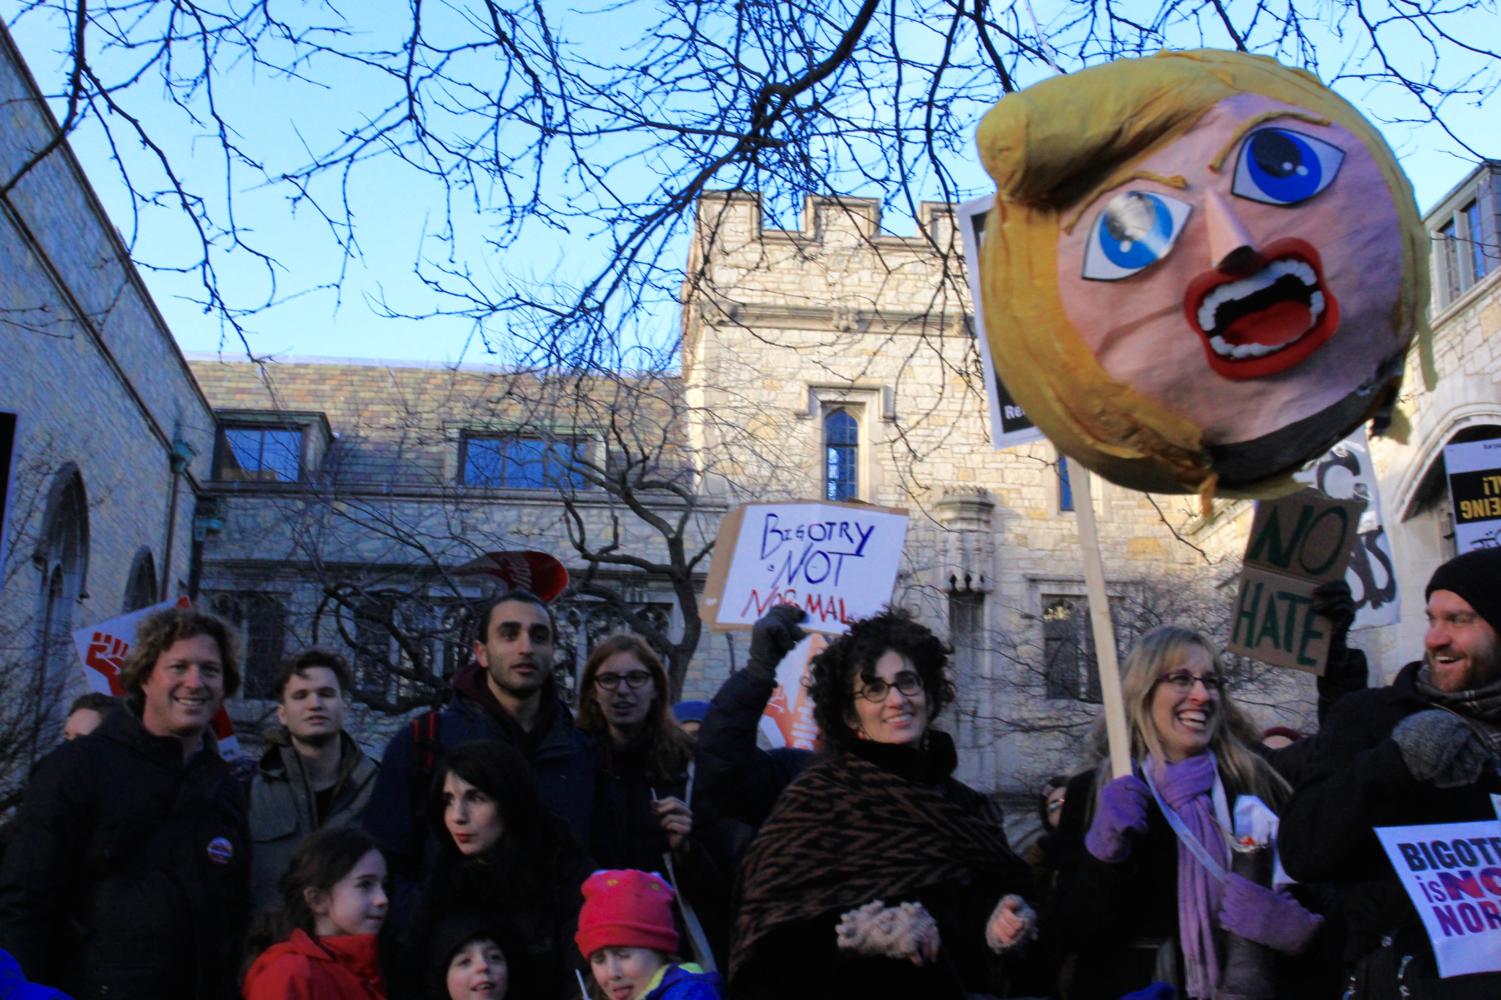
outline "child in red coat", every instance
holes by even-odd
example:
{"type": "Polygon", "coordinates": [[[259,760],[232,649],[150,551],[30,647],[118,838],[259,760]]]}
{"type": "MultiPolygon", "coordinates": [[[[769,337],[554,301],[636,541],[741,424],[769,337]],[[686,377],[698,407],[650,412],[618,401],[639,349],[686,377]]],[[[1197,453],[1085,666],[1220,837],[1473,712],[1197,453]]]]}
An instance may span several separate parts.
{"type": "Polygon", "coordinates": [[[383,855],[363,831],[348,827],[321,831],[308,837],[295,853],[280,883],[281,903],[265,917],[251,944],[272,942],[255,959],[244,978],[244,1000],[385,1000],[385,990],[379,966],[378,935],[389,907],[385,891],[386,867],[383,855]]]}

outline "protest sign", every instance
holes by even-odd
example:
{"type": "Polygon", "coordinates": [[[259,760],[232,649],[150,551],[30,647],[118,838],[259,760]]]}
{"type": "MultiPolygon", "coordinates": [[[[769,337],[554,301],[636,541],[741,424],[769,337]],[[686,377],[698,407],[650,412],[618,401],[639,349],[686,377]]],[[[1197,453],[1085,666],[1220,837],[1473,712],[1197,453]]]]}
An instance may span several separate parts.
{"type": "Polygon", "coordinates": [[[1277,500],[1258,502],[1246,553],[1233,620],[1229,650],[1270,664],[1321,674],[1327,658],[1331,626],[1328,620],[1312,613],[1311,595],[1320,583],[1342,577],[1349,560],[1364,503],[1358,500],[1333,500],[1309,489],[1277,500]]]}
{"type": "Polygon", "coordinates": [[[14,483],[13,478],[17,440],[18,414],[8,411],[0,411],[0,568],[4,567],[8,552],[9,526],[8,516],[14,493],[14,483]]]}
{"type": "Polygon", "coordinates": [[[814,719],[812,698],[806,686],[811,660],[828,645],[827,637],[818,633],[810,633],[787,654],[776,668],[777,685],[763,714],[763,721],[770,722],[770,727],[763,725],[773,746],[815,750],[817,742],[817,725],[814,719]]]}
{"type": "Polygon", "coordinates": [[[1378,828],[1374,830],[1423,923],[1434,952],[1439,974],[1443,978],[1477,973],[1501,971],[1501,821],[1478,822],[1378,828]]]}
{"type": "Polygon", "coordinates": [[[1384,531],[1379,492],[1365,429],[1363,425],[1306,469],[1294,477],[1333,499],[1358,499],[1366,502],[1366,508],[1360,517],[1358,532],[1345,577],[1356,604],[1356,616],[1352,629],[1362,629],[1396,624],[1400,618],[1400,604],[1390,543],[1384,531]]]}
{"type": "MultiPolygon", "coordinates": [[[[74,630],[72,634],[84,671],[85,679],[91,691],[121,697],[126,693],[120,679],[121,668],[142,620],[153,613],[175,607],[191,607],[188,597],[179,597],[124,614],[93,626],[74,630]]],[[[211,722],[221,755],[226,758],[237,755],[240,749],[226,710],[221,705],[211,722]]]]}
{"type": "Polygon", "coordinates": [[[980,254],[987,214],[993,208],[994,196],[989,195],[959,205],[957,210],[971,297],[973,321],[981,357],[989,407],[992,447],[998,450],[1041,440],[1043,436],[1026,415],[999,377],[984,326],[984,313],[979,282],[980,268],[980,254]]]}
{"type": "Polygon", "coordinates": [[[1461,554],[1481,548],[1501,547],[1501,438],[1445,446],[1444,457],[1449,487],[1457,550],[1461,554]]]}
{"type": "Polygon", "coordinates": [[[701,604],[702,618],[714,630],[748,629],[773,606],[787,602],[806,609],[805,630],[836,633],[846,631],[850,622],[875,614],[889,602],[900,563],[908,519],[905,511],[854,503],[791,501],[751,503],[731,511],[722,521],[701,604]]]}

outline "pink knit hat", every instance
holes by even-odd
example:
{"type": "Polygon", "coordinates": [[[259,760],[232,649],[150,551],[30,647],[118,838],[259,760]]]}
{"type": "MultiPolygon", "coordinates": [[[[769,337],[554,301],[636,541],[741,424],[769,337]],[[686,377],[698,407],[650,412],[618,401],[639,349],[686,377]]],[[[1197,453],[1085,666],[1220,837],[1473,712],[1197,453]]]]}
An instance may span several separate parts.
{"type": "Polygon", "coordinates": [[[610,947],[643,947],[671,954],[677,951],[679,940],[672,909],[675,892],[659,875],[632,869],[595,871],[582,885],[584,903],[579,916],[575,941],[582,955],[587,958],[600,949],[610,947]]]}

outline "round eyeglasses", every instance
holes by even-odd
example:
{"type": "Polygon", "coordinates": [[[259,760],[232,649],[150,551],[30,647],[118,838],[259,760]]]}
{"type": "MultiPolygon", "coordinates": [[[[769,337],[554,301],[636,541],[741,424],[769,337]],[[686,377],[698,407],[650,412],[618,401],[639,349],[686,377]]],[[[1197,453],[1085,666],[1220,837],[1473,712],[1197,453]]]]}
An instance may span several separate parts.
{"type": "Polygon", "coordinates": [[[651,680],[652,676],[650,672],[641,670],[624,673],[598,674],[593,681],[601,688],[607,691],[617,691],[623,683],[629,690],[639,690],[651,680]]]}
{"type": "Polygon", "coordinates": [[[912,698],[923,692],[924,688],[921,679],[916,673],[905,671],[898,674],[893,682],[888,682],[880,678],[874,678],[866,682],[864,686],[856,692],[858,696],[872,702],[881,702],[885,700],[889,692],[893,687],[906,697],[912,698]]]}

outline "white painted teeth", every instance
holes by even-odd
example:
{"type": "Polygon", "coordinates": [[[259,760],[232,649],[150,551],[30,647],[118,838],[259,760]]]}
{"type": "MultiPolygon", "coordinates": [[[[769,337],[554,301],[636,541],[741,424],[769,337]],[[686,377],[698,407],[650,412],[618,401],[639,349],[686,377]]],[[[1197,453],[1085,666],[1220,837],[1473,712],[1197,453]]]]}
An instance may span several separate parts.
{"type": "MultiPolygon", "coordinates": [[[[1269,287],[1285,275],[1295,277],[1312,290],[1309,297],[1310,329],[1319,321],[1325,309],[1325,297],[1317,286],[1317,276],[1311,264],[1292,258],[1286,258],[1273,262],[1255,275],[1215,287],[1199,306],[1197,318],[1200,328],[1207,333],[1215,328],[1218,309],[1222,304],[1247,297],[1269,287]]],[[[1210,335],[1210,348],[1219,356],[1236,360],[1261,357],[1277,352],[1297,342],[1302,336],[1281,344],[1267,345],[1252,343],[1235,346],[1219,335],[1210,335]]]]}

